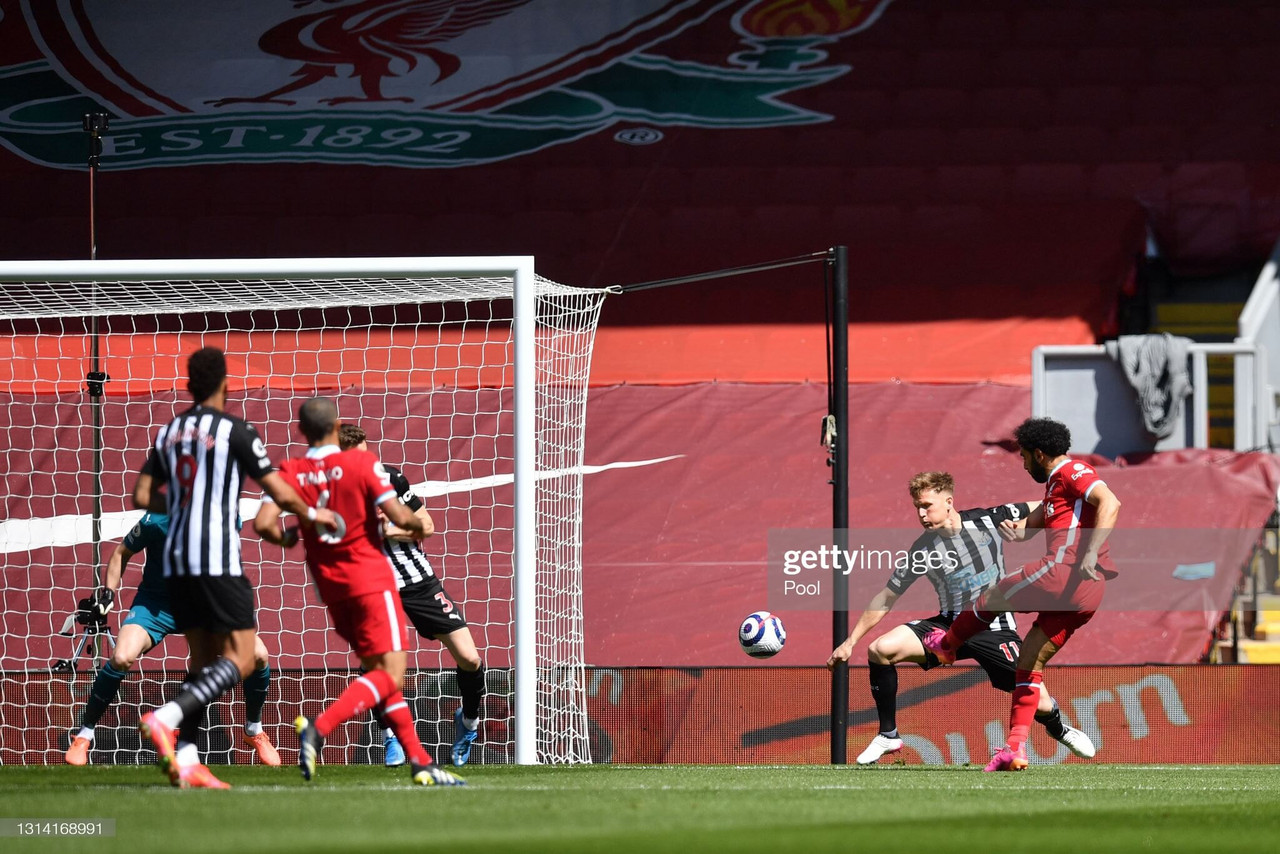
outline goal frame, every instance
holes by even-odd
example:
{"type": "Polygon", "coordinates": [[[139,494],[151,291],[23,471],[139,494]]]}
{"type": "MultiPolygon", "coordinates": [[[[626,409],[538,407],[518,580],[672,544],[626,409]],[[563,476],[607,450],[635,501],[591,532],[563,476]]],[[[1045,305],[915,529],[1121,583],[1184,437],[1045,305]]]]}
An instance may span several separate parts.
{"type": "Polygon", "coordinates": [[[144,279],[184,280],[230,278],[274,279],[306,278],[335,279],[382,277],[510,277],[513,282],[513,444],[514,448],[513,581],[514,760],[517,765],[538,764],[537,745],[536,548],[535,486],[536,442],[536,361],[535,344],[537,283],[533,256],[416,256],[352,258],[279,258],[14,261],[0,262],[0,283],[31,281],[111,282],[144,279]]]}

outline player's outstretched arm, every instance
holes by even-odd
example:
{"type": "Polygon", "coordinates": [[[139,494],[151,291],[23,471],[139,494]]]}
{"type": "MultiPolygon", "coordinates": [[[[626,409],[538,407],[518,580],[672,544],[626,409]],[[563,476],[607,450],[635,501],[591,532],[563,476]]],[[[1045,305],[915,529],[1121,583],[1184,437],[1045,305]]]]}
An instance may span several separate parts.
{"type": "MultiPolygon", "coordinates": [[[[336,528],[336,518],[329,508],[312,508],[307,504],[278,472],[271,472],[262,476],[258,481],[264,491],[277,505],[278,509],[294,513],[304,525],[320,524],[336,528]]],[[[261,536],[263,532],[257,528],[257,523],[255,518],[255,528],[261,536]]]]}
{"type": "Polygon", "coordinates": [[[899,595],[886,586],[869,603],[852,630],[850,636],[833,651],[826,664],[831,671],[840,663],[847,663],[851,656],[854,648],[863,636],[878,624],[892,608],[899,595]]]}
{"type": "MultiPolygon", "coordinates": [[[[434,532],[433,522],[429,530],[422,518],[400,501],[399,496],[393,495],[381,502],[378,506],[390,523],[413,539],[418,540],[422,539],[434,532]]],[[[428,513],[427,518],[429,523],[430,518],[428,513]]]]}
{"type": "Polygon", "coordinates": [[[1025,502],[1031,509],[1030,515],[1020,520],[1006,519],[1000,523],[998,530],[1002,539],[1008,542],[1017,542],[1032,538],[1044,525],[1044,515],[1042,507],[1042,501],[1036,501],[1025,502]]]}
{"type": "Polygon", "coordinates": [[[288,548],[296,544],[298,540],[298,528],[291,528],[282,531],[279,522],[281,514],[281,508],[272,500],[263,500],[260,505],[259,511],[254,520],[253,525],[254,529],[262,539],[277,545],[288,548]]]}
{"type": "Polygon", "coordinates": [[[132,493],[132,499],[136,508],[146,511],[158,513],[168,513],[167,502],[164,493],[156,487],[153,476],[145,471],[138,474],[132,493]]]}
{"type": "Polygon", "coordinates": [[[394,542],[404,542],[431,537],[435,532],[434,521],[425,507],[420,507],[412,512],[423,522],[424,532],[421,537],[415,537],[389,520],[384,524],[384,537],[394,542]]]}

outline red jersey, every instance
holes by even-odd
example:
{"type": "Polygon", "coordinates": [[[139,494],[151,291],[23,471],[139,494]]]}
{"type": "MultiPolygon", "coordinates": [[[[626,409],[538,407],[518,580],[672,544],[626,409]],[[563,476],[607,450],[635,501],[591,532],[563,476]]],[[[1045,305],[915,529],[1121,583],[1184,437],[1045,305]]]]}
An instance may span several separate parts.
{"type": "MultiPolygon", "coordinates": [[[[1097,508],[1086,500],[1093,488],[1104,483],[1091,466],[1067,458],[1051,471],[1047,481],[1043,509],[1045,519],[1047,559],[1056,563],[1074,566],[1078,563],[1078,549],[1084,530],[1096,527],[1097,508]]],[[[1109,545],[1105,542],[1099,551],[1097,566],[1110,577],[1116,575],[1109,553],[1109,545]]]]}
{"type": "Polygon", "coordinates": [[[305,457],[285,460],[280,467],[281,474],[309,506],[328,508],[340,518],[335,531],[318,526],[302,529],[308,565],[324,602],[330,604],[363,595],[397,589],[394,570],[382,546],[381,526],[376,512],[377,504],[397,495],[388,475],[373,453],[356,449],[344,451],[333,445],[309,449],[305,457]]]}

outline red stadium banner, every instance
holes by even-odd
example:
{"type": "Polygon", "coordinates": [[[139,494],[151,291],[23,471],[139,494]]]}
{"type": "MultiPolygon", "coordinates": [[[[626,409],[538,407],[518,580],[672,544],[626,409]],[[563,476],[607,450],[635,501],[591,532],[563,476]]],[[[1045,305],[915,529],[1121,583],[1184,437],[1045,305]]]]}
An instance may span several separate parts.
{"type": "MultiPolygon", "coordinates": [[[[592,720],[607,736],[608,756],[593,754],[596,761],[639,763],[821,764],[829,762],[830,675],[824,668],[719,668],[702,670],[652,669],[593,670],[589,708],[592,720]]],[[[1089,666],[1050,668],[1046,681],[1067,719],[1087,732],[1098,747],[1097,763],[1280,763],[1280,666],[1190,666],[1089,666]]],[[[898,726],[906,745],[899,757],[908,764],[983,764],[1005,740],[1010,696],[992,688],[979,668],[959,667],[922,672],[913,666],[900,666],[898,726]]],[[[879,726],[868,688],[865,667],[850,670],[849,745],[853,756],[875,736],[879,726]]],[[[1029,747],[1032,763],[1082,762],[1034,725],[1029,747]]]]}
{"type": "MultiPolygon", "coordinates": [[[[738,668],[588,668],[587,678],[592,760],[597,763],[828,764],[830,677],[825,668],[738,668]]],[[[1069,666],[1050,669],[1047,682],[1068,721],[1087,732],[1099,750],[1094,762],[1149,764],[1280,764],[1280,665],[1187,665],[1183,666],[1069,666]]],[[[895,758],[908,764],[982,765],[1005,740],[1009,696],[992,688],[979,668],[955,667],[925,672],[903,665],[900,670],[898,726],[906,746],[895,758]]],[[[61,763],[69,731],[78,721],[93,673],[4,672],[0,673],[0,758],[6,763],[61,763]]],[[[164,679],[180,676],[174,671],[131,674],[99,727],[100,761],[132,763],[152,761],[136,732],[139,709],[161,704],[164,679]]],[[[283,669],[276,671],[264,721],[271,737],[286,750],[296,745],[289,721],[300,712],[313,716],[348,683],[353,671],[323,673],[283,669]]],[[[424,669],[409,672],[405,689],[426,746],[435,752],[448,749],[456,696],[440,692],[442,671],[424,669]]],[[[251,755],[237,740],[242,713],[237,690],[211,707],[208,762],[249,763],[251,755]]],[[[380,762],[380,732],[365,718],[336,730],[326,744],[327,762],[380,762]]],[[[866,668],[852,668],[848,744],[854,754],[875,736],[879,724],[867,690],[866,668]]],[[[485,743],[507,739],[508,694],[491,690],[485,701],[480,747],[485,763],[508,763],[514,757],[485,743]]],[[[1033,764],[1081,763],[1034,725],[1028,752],[1033,764]]]]}

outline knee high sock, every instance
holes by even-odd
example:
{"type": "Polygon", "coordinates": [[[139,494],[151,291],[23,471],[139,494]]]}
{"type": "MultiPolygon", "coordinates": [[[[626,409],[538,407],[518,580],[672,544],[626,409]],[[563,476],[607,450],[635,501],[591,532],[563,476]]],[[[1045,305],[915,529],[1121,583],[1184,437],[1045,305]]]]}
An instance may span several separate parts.
{"type": "Polygon", "coordinates": [[[869,662],[869,676],[871,692],[878,712],[880,734],[892,737],[898,737],[896,726],[896,696],[898,689],[898,674],[894,665],[869,662]]]}
{"type": "Polygon", "coordinates": [[[93,729],[111,703],[115,700],[122,680],[126,677],[127,671],[118,671],[109,660],[99,670],[92,685],[81,720],[81,727],[93,729]]]}
{"type": "Polygon", "coordinates": [[[995,612],[983,611],[975,609],[963,610],[955,619],[942,641],[943,648],[954,652],[971,637],[989,626],[990,622],[995,619],[995,612]]]}
{"type": "Polygon", "coordinates": [[[1016,673],[1016,684],[1012,695],[1008,747],[1016,752],[1025,744],[1040,696],[1040,687],[1043,677],[1042,673],[1018,669],[1016,673]]]}
{"type": "Polygon", "coordinates": [[[173,701],[181,711],[183,718],[194,714],[231,689],[240,681],[241,677],[237,665],[225,657],[218,657],[195,676],[187,681],[178,697],[173,701]]]}
{"type": "Polygon", "coordinates": [[[246,723],[256,723],[261,721],[263,707],[267,698],[270,684],[271,672],[269,664],[264,664],[261,668],[257,669],[244,680],[243,685],[246,723]]]}
{"type": "Polygon", "coordinates": [[[468,671],[457,667],[457,679],[461,696],[461,706],[464,718],[473,720],[479,717],[481,700],[485,692],[485,668],[483,663],[476,671],[468,671]]]}
{"type": "Polygon", "coordinates": [[[355,678],[339,697],[325,709],[315,722],[316,729],[321,737],[326,737],[337,726],[350,719],[382,704],[393,694],[399,693],[393,678],[385,670],[371,670],[355,678]]]}
{"type": "Polygon", "coordinates": [[[397,690],[386,699],[378,710],[380,719],[387,722],[404,749],[407,757],[414,766],[432,765],[432,760],[423,747],[417,735],[413,719],[407,703],[400,691],[397,690]]]}

